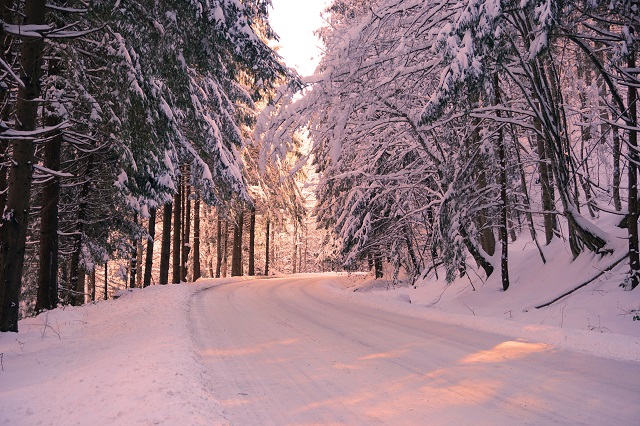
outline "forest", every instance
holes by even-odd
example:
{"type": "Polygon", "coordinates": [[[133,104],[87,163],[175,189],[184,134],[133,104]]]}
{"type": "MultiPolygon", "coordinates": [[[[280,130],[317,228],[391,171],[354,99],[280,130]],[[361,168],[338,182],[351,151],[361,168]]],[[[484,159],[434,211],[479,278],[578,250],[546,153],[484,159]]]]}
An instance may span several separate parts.
{"type": "Polygon", "coordinates": [[[316,74],[304,79],[285,66],[269,42],[277,39],[268,22],[269,0],[170,0],[157,2],[108,0],[4,0],[0,12],[0,207],[0,331],[17,331],[19,317],[69,304],[110,297],[121,283],[132,287],[192,281],[204,276],[269,274],[269,265],[293,273],[327,268],[372,271],[374,276],[413,281],[441,270],[449,280],[474,270],[486,277],[499,273],[503,291],[509,290],[509,244],[518,238],[529,237],[544,263],[546,245],[561,239],[575,259],[584,251],[611,258],[611,267],[628,261],[627,290],[638,287],[638,116],[640,4],[637,0],[352,0],[334,0],[323,14],[326,24],[318,33],[325,50],[316,74]],[[627,230],[623,248],[599,219],[614,215],[617,227],[627,230]]]}
{"type": "MultiPolygon", "coordinates": [[[[634,290],[638,284],[638,122],[637,105],[640,68],[637,63],[640,17],[638,1],[482,1],[334,1],[327,12],[327,25],[319,31],[326,50],[319,67],[300,97],[290,97],[269,108],[275,118],[261,129],[270,141],[286,143],[288,134],[302,127],[307,128],[313,141],[313,162],[322,177],[317,188],[317,224],[330,231],[332,253],[347,267],[366,263],[380,278],[384,264],[390,265],[395,280],[399,276],[414,280],[444,270],[449,281],[476,268],[484,278],[499,273],[503,291],[509,290],[509,244],[527,234],[544,264],[545,246],[558,239],[564,242],[574,259],[586,251],[610,259],[610,269],[628,259],[629,271],[623,287],[634,290]],[[604,217],[615,217],[616,227],[626,230],[624,247],[610,229],[597,223],[604,217]]],[[[274,159],[284,148],[264,154],[274,159]]]]}
{"type": "Polygon", "coordinates": [[[72,1],[12,0],[1,3],[0,109],[0,202],[3,212],[0,237],[0,331],[16,331],[18,318],[65,304],[79,305],[93,299],[111,297],[121,285],[135,287],[197,280],[202,273],[208,276],[255,274],[254,251],[261,248],[257,273],[268,274],[264,250],[277,257],[270,262],[278,268],[278,246],[288,247],[282,261],[304,269],[307,257],[302,245],[291,260],[291,238],[284,227],[295,225],[294,240],[307,226],[304,196],[294,182],[303,172],[289,173],[297,154],[294,149],[287,159],[266,163],[258,174],[256,149],[250,141],[257,112],[269,101],[278,86],[300,87],[300,77],[286,66],[268,43],[275,38],[267,20],[270,1],[72,1]],[[256,215],[260,234],[256,249],[256,215]]]}

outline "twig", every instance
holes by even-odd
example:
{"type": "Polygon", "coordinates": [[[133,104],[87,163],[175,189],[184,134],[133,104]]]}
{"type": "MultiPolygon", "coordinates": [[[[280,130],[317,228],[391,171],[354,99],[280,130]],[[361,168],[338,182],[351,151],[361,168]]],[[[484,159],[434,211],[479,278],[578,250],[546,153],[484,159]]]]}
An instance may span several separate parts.
{"type": "Polygon", "coordinates": [[[549,302],[543,304],[535,307],[536,309],[540,309],[551,305],[552,304],[569,295],[594,281],[601,276],[606,272],[611,270],[628,257],[628,253],[626,253],[606,268],[602,270],[597,274],[591,278],[584,282],[579,285],[573,289],[557,297],[549,302]]]}
{"type": "Polygon", "coordinates": [[[46,334],[46,332],[47,328],[51,329],[58,337],[60,341],[62,339],[61,338],[59,330],[59,325],[57,319],[56,322],[57,326],[57,330],[52,327],[49,323],[48,316],[48,312],[45,317],[44,327],[43,328],[41,336],[41,340],[43,340],[46,334]]]}
{"type": "Polygon", "coordinates": [[[474,316],[475,316],[475,313],[473,309],[471,308],[465,303],[464,305],[471,311],[474,316]]]}

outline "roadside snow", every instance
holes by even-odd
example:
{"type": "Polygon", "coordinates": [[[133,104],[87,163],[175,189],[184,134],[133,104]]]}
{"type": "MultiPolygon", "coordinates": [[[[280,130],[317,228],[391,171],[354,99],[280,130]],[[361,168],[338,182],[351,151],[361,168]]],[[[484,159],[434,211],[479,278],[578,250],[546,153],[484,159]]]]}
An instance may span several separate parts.
{"type": "Polygon", "coordinates": [[[102,301],[76,308],[57,309],[19,322],[20,333],[0,333],[0,350],[3,368],[0,372],[0,424],[19,425],[61,425],[206,424],[225,424],[218,402],[210,397],[210,384],[191,337],[188,318],[191,297],[199,290],[211,286],[211,282],[200,284],[156,286],[122,292],[118,300],[102,301]]]}
{"type": "Polygon", "coordinates": [[[437,278],[434,273],[414,285],[400,284],[396,286],[390,281],[372,280],[370,276],[353,275],[351,288],[333,287],[333,291],[349,293],[354,301],[383,309],[449,324],[458,325],[548,344],[612,359],[640,362],[640,321],[633,321],[634,315],[640,314],[640,290],[627,291],[620,286],[628,269],[628,262],[624,261],[586,286],[549,306],[541,309],[536,308],[595,276],[620,257],[627,249],[621,245],[614,254],[602,256],[586,252],[573,261],[564,243],[559,241],[543,247],[547,263],[543,264],[534,245],[522,238],[510,247],[510,268],[511,286],[505,293],[501,288],[499,267],[489,279],[484,279],[473,270],[449,284],[445,284],[443,270],[437,278]]]}

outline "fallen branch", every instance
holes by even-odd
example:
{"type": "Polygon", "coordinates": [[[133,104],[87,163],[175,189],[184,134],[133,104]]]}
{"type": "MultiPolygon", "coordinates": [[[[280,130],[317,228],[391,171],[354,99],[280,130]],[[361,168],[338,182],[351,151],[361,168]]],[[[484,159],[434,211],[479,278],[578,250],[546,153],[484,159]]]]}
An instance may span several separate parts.
{"type": "Polygon", "coordinates": [[[605,273],[611,270],[628,257],[628,252],[622,256],[607,267],[595,275],[571,290],[557,297],[549,302],[543,304],[535,307],[536,309],[540,309],[549,306],[554,303],[578,290],[594,281],[605,273]]]}

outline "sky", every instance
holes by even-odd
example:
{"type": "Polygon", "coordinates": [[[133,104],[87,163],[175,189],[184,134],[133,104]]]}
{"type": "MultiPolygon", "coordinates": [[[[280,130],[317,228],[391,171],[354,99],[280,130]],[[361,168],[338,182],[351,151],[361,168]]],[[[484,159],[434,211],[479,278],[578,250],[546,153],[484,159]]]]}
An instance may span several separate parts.
{"type": "Polygon", "coordinates": [[[280,38],[279,44],[282,48],[278,51],[284,58],[287,65],[297,69],[302,76],[312,75],[320,59],[321,52],[319,48],[320,41],[312,32],[323,25],[320,14],[330,0],[272,0],[273,8],[270,12],[270,23],[280,38]]]}

